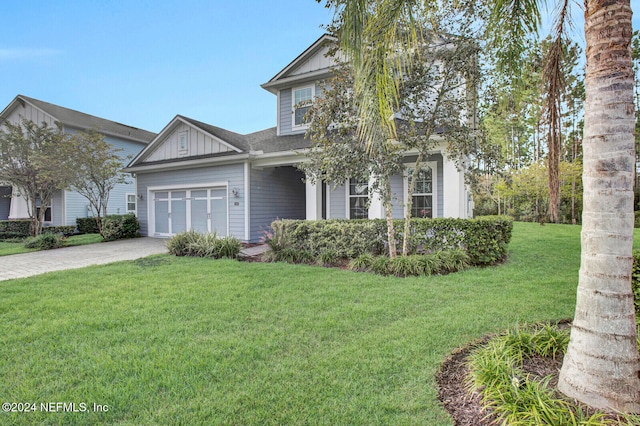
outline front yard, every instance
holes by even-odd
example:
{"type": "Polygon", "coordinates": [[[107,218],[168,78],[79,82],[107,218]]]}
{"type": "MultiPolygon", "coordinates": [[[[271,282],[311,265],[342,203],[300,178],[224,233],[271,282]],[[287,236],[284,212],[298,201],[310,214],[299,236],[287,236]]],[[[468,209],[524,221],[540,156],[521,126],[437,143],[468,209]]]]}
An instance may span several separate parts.
{"type": "MultiPolygon", "coordinates": [[[[98,234],[83,234],[69,237],[64,240],[64,245],[65,247],[82,245],[98,243],[103,241],[103,238],[98,234]]],[[[16,242],[0,241],[0,256],[4,256],[29,252],[36,251],[36,249],[29,249],[25,247],[23,242],[16,242]]]]}
{"type": "Polygon", "coordinates": [[[501,266],[427,278],[395,278],[312,266],[256,263],[162,256],[0,283],[0,384],[0,402],[36,403],[36,413],[0,413],[1,424],[329,424],[452,424],[438,402],[434,374],[451,350],[487,333],[500,331],[517,323],[567,318],[573,315],[580,248],[580,227],[515,223],[509,261],[501,266]],[[42,412],[40,403],[74,403],[77,411],[86,406],[86,412],[42,412]]]}

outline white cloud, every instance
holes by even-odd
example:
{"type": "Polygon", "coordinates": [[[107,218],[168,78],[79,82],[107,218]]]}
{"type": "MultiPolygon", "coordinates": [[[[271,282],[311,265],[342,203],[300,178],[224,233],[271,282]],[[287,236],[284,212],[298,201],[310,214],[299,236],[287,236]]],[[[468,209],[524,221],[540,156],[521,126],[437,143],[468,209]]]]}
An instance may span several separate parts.
{"type": "Polygon", "coordinates": [[[0,48],[0,61],[21,60],[36,60],[55,56],[59,55],[63,53],[63,51],[55,49],[45,49],[11,48],[0,48]]]}

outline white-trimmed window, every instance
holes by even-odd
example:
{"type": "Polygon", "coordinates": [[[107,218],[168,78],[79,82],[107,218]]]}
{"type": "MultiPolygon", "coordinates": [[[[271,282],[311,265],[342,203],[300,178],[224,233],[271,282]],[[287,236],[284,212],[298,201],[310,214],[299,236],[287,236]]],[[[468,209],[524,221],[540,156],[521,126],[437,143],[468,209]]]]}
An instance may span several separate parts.
{"type": "MultiPolygon", "coordinates": [[[[44,222],[52,222],[52,209],[50,203],[45,209],[44,218],[44,222]]],[[[42,206],[41,202],[40,197],[36,197],[36,216],[39,217],[42,206]]]]}
{"type": "Polygon", "coordinates": [[[294,88],[292,92],[292,109],[293,113],[292,124],[292,128],[295,129],[305,128],[309,125],[305,120],[305,116],[310,107],[315,95],[315,85],[310,85],[308,86],[294,88]]]}
{"type": "Polygon", "coordinates": [[[415,184],[412,196],[411,217],[420,218],[431,218],[436,217],[436,190],[436,168],[435,163],[423,163],[417,171],[412,168],[407,168],[407,174],[405,190],[405,195],[413,179],[415,179],[415,184]]]}
{"type": "Polygon", "coordinates": [[[351,219],[364,219],[368,218],[368,199],[369,193],[368,189],[369,185],[368,181],[362,181],[352,178],[349,179],[348,192],[348,217],[351,219]]]}
{"type": "Polygon", "coordinates": [[[180,155],[184,155],[188,154],[188,133],[187,131],[183,131],[178,133],[178,151],[180,155]]]}
{"type": "Polygon", "coordinates": [[[134,194],[126,194],[126,213],[136,213],[136,195],[134,194]]]}

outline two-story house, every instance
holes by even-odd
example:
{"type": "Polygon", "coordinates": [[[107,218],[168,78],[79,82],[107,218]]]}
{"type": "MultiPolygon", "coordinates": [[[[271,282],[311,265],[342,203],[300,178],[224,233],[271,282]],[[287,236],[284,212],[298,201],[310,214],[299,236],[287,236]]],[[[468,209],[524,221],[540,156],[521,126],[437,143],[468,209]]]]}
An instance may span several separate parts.
{"type": "MultiPolygon", "coordinates": [[[[19,124],[23,119],[30,120],[39,125],[43,123],[53,126],[57,123],[61,123],[64,132],[73,133],[95,129],[102,133],[106,141],[116,148],[121,149],[118,153],[126,163],[126,159],[135,156],[155,137],[154,133],[94,116],[21,95],[17,95],[12,101],[0,114],[0,122],[7,121],[13,124],[19,124]]],[[[88,201],[82,195],[70,190],[59,190],[54,196],[51,205],[45,207],[45,226],[58,225],[76,226],[76,219],[92,216],[88,201]]],[[[123,214],[136,211],[136,189],[134,181],[130,176],[125,183],[117,184],[111,192],[107,210],[107,214],[123,214]]],[[[0,220],[28,218],[26,202],[14,188],[0,182],[0,220]]]]}
{"type": "MultiPolygon", "coordinates": [[[[305,136],[307,126],[304,119],[307,108],[305,104],[317,95],[319,81],[330,78],[334,60],[326,55],[335,38],[324,35],[261,87],[277,96],[277,126],[259,132],[242,135],[179,115],[175,117],[131,163],[125,170],[134,174],[137,182],[138,214],[143,235],[163,237],[187,230],[216,232],[220,236],[232,235],[246,242],[258,242],[274,219],[316,219],[385,218],[381,201],[373,193],[371,202],[367,208],[368,182],[347,182],[334,188],[321,183],[313,185],[305,181],[304,174],[294,166],[304,160],[311,143],[305,136]]],[[[454,159],[448,158],[443,146],[436,148],[425,162],[425,172],[420,174],[420,193],[413,194],[417,215],[425,217],[469,217],[468,193],[464,181],[464,171],[458,169],[454,159]]],[[[392,177],[392,186],[394,193],[394,217],[404,217],[405,194],[408,188],[406,173],[392,177]]],[[[416,154],[406,153],[407,168],[416,161],[416,154]]]]}

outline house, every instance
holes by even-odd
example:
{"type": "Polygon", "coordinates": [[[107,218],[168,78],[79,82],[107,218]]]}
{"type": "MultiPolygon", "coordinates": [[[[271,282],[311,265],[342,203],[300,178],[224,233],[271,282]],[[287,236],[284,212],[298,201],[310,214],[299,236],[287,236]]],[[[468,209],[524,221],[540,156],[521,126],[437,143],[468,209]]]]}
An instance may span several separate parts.
{"type": "MultiPolygon", "coordinates": [[[[221,236],[232,235],[247,243],[259,241],[273,220],[281,218],[314,220],[344,218],[385,218],[381,200],[373,194],[371,202],[367,208],[368,182],[351,181],[333,188],[322,183],[314,184],[305,181],[303,173],[296,168],[311,145],[305,134],[308,125],[303,120],[307,109],[303,102],[313,100],[320,89],[318,82],[330,77],[334,60],[326,55],[335,39],[328,35],[324,35],[261,87],[276,95],[277,122],[275,127],[254,133],[242,135],[179,115],[175,117],[129,165],[125,170],[137,176],[138,215],[143,235],[165,237],[190,229],[213,232],[221,236]]],[[[454,158],[448,158],[443,145],[435,148],[425,163],[417,187],[421,191],[414,194],[414,216],[429,217],[470,217],[469,195],[464,180],[464,171],[457,168],[454,158]]],[[[393,215],[398,218],[404,217],[404,198],[408,188],[407,171],[404,175],[392,176],[392,186],[395,197],[393,215]]],[[[407,168],[416,161],[416,154],[406,153],[407,168]]]]}
{"type": "MultiPolygon", "coordinates": [[[[5,120],[16,125],[24,119],[40,124],[44,122],[52,126],[61,122],[64,132],[72,133],[94,129],[102,133],[106,141],[116,148],[123,149],[118,154],[122,157],[134,157],[155,137],[155,133],[150,132],[76,111],[18,94],[0,114],[0,122],[5,120]]],[[[76,225],[76,219],[92,216],[87,199],[72,190],[60,190],[55,194],[50,206],[46,206],[45,219],[45,226],[76,225]]],[[[108,214],[122,214],[136,211],[135,179],[128,177],[126,183],[119,184],[111,191],[107,210],[108,214]]],[[[11,186],[0,183],[0,220],[28,218],[26,201],[11,186]]]]}

